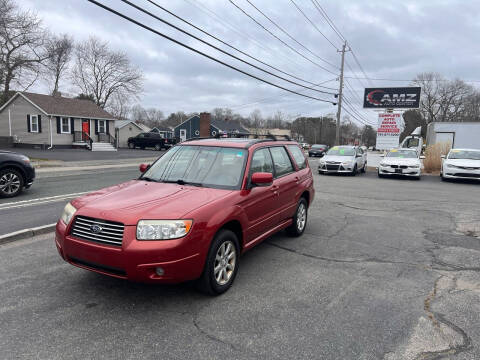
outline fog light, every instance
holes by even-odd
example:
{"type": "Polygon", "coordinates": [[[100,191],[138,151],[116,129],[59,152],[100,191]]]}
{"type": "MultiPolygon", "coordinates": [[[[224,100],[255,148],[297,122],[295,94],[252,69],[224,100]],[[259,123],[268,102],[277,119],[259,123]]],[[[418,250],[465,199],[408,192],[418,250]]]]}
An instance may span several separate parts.
{"type": "Polygon", "coordinates": [[[159,276],[163,276],[164,274],[164,269],[160,267],[157,267],[155,270],[156,274],[159,276]]]}

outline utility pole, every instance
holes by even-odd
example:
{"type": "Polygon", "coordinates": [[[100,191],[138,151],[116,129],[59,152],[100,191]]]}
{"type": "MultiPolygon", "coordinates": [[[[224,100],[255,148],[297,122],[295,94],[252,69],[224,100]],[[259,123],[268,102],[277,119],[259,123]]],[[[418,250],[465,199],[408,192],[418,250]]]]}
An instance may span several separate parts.
{"type": "Polygon", "coordinates": [[[346,40],[342,46],[342,50],[337,52],[341,52],[341,56],[340,81],[338,99],[337,121],[336,128],[336,138],[335,143],[336,145],[340,145],[340,124],[342,105],[343,86],[344,74],[344,61],[347,43],[346,44],[346,40]]]}

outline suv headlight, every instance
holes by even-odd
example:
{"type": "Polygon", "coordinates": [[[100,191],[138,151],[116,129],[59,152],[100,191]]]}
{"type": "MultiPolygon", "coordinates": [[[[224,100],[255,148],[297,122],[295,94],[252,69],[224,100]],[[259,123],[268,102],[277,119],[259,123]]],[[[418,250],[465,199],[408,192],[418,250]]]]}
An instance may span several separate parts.
{"type": "Polygon", "coordinates": [[[191,220],[140,220],[137,225],[137,230],[136,232],[137,240],[163,240],[180,238],[186,236],[189,232],[191,228],[193,221],[191,220]]]}
{"type": "Polygon", "coordinates": [[[68,225],[77,210],[73,205],[69,202],[65,207],[61,216],[61,220],[66,224],[64,225],[68,225]]]}

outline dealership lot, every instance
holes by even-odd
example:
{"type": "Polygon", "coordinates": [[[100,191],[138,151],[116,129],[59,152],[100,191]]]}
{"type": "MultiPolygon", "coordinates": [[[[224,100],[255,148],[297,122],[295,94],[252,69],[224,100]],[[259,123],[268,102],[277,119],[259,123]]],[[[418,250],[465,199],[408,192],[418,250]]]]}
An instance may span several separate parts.
{"type": "MultiPolygon", "coordinates": [[[[480,358],[480,255],[480,185],[472,182],[442,183],[438,177],[426,176],[419,182],[406,179],[378,179],[374,171],[356,177],[315,175],[316,199],[310,209],[309,223],[305,235],[295,240],[280,233],[243,256],[235,284],[225,295],[213,298],[198,294],[191,284],[172,286],[155,286],[131,283],[105,277],[73,267],[63,262],[56,252],[52,233],[0,246],[1,320],[0,346],[8,358],[156,358],[187,359],[253,358],[291,359],[295,358],[350,359],[397,359],[434,358],[445,353],[456,359],[480,358]]],[[[316,169],[315,159],[310,165],[316,169]]]]}

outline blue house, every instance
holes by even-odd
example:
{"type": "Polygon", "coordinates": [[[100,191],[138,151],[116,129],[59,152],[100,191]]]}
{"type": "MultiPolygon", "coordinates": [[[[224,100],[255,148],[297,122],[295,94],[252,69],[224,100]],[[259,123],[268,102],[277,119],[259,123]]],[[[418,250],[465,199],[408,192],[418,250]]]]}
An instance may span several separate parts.
{"type": "Polygon", "coordinates": [[[169,139],[173,138],[173,133],[174,133],[171,128],[161,126],[157,126],[150,130],[150,132],[157,133],[163,138],[169,139]]]}
{"type": "Polygon", "coordinates": [[[197,137],[248,137],[251,133],[238,122],[234,121],[228,121],[210,120],[210,113],[200,113],[202,114],[193,116],[188,119],[174,128],[174,136],[182,141],[197,137]]]}

